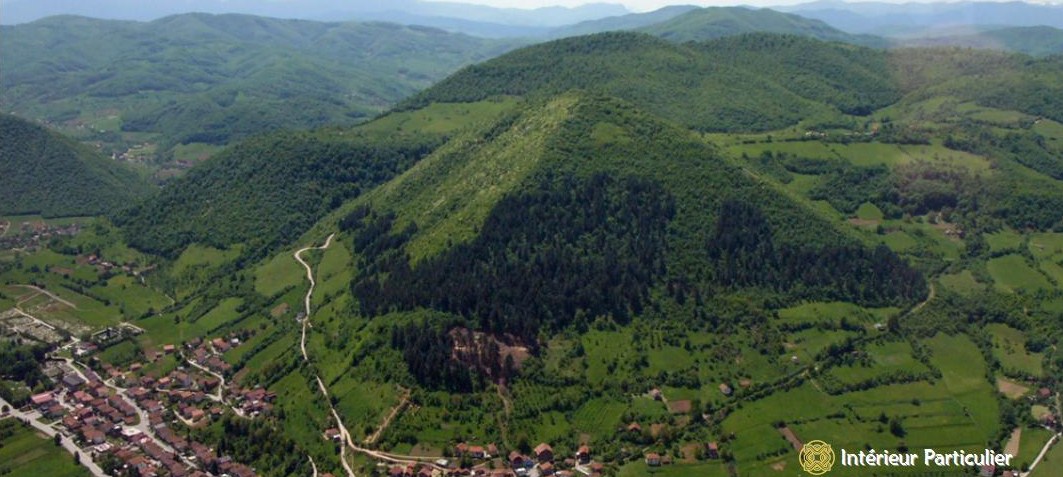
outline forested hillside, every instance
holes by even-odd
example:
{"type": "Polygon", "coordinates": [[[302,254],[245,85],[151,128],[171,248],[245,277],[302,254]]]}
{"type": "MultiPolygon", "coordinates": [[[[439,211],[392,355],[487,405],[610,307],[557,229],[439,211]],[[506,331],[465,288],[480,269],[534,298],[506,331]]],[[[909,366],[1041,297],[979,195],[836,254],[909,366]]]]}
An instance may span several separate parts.
{"type": "Polygon", "coordinates": [[[497,95],[550,95],[576,88],[592,90],[626,99],[657,115],[700,131],[747,131],[776,129],[793,125],[803,120],[845,112],[864,114],[900,99],[900,91],[887,75],[886,52],[837,44],[827,44],[803,37],[750,34],[708,42],[679,45],[638,33],[604,33],[565,39],[525,48],[491,61],[469,67],[400,105],[401,109],[416,107],[435,101],[473,101],[497,95]]]}
{"type": "Polygon", "coordinates": [[[88,147],[34,123],[6,114],[0,114],[0,187],[0,215],[37,214],[47,217],[81,216],[112,213],[151,192],[151,187],[137,172],[104,156],[88,147]]]}
{"type": "Polygon", "coordinates": [[[185,144],[223,145],[252,134],[281,129],[303,129],[327,125],[352,124],[362,121],[466,64],[499,54],[514,44],[476,38],[423,27],[410,27],[381,23],[329,23],[234,15],[181,14],[146,23],[99,20],[73,16],[53,17],[22,25],[0,27],[5,46],[0,53],[1,85],[0,108],[44,120],[86,139],[101,141],[120,154],[135,145],[150,145],[163,158],[170,157],[175,146],[185,144]]]}
{"type": "Polygon", "coordinates": [[[117,220],[125,229],[130,244],[143,250],[175,258],[189,244],[198,243],[223,248],[246,242],[252,253],[261,253],[278,245],[290,242],[331,209],[382,182],[408,167],[433,149],[439,141],[412,135],[401,135],[385,138],[359,136],[349,137],[323,132],[319,133],[279,133],[242,142],[167,185],[158,197],[124,212],[117,220]]]}
{"type": "Polygon", "coordinates": [[[755,9],[743,7],[708,7],[690,11],[666,20],[638,28],[639,31],[651,34],[674,42],[703,41],[749,33],[764,33],[789,34],[813,38],[826,41],[838,41],[868,46],[883,47],[887,45],[887,41],[882,38],[869,35],[853,35],[837,29],[821,21],[809,19],[793,14],[779,12],[769,9],[755,9]]]}

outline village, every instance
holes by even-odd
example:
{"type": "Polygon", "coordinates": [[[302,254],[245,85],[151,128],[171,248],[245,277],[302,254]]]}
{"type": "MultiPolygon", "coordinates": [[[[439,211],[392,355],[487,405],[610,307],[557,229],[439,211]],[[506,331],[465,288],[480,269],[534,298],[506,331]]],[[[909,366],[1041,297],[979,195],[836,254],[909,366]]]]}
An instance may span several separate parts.
{"type": "MultiPolygon", "coordinates": [[[[208,341],[197,339],[181,345],[170,344],[146,353],[148,363],[131,363],[125,370],[106,364],[95,364],[96,370],[63,354],[69,353],[80,358],[88,358],[99,348],[96,343],[73,340],[50,355],[44,371],[57,385],[52,389],[32,395],[25,406],[5,412],[0,418],[14,417],[24,420],[62,444],[79,459],[88,458],[94,463],[88,467],[97,475],[175,476],[212,476],[251,477],[257,475],[252,468],[216,451],[205,444],[189,438],[189,429],[206,426],[228,413],[247,419],[270,415],[276,395],[262,388],[248,389],[226,384],[224,376],[231,368],[218,354],[240,344],[238,338],[219,337],[208,341]],[[164,374],[147,371],[151,363],[169,355],[175,356],[180,364],[164,374]]],[[[5,410],[13,406],[3,402],[5,410]]]]}
{"type": "Polygon", "coordinates": [[[16,249],[29,252],[38,248],[43,244],[56,237],[67,237],[76,235],[81,232],[82,226],[76,222],[65,225],[52,225],[40,220],[32,221],[26,221],[16,224],[6,220],[0,220],[0,250],[11,250],[16,249]]]}

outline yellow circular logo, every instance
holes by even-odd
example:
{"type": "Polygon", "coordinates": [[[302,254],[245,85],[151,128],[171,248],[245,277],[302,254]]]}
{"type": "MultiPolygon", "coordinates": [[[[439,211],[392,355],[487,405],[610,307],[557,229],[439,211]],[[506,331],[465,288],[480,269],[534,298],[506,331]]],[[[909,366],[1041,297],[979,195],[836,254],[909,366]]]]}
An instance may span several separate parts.
{"type": "Polygon", "coordinates": [[[830,471],[835,461],[835,455],[831,445],[817,439],[804,444],[799,455],[800,463],[804,471],[810,474],[818,476],[830,471]]]}

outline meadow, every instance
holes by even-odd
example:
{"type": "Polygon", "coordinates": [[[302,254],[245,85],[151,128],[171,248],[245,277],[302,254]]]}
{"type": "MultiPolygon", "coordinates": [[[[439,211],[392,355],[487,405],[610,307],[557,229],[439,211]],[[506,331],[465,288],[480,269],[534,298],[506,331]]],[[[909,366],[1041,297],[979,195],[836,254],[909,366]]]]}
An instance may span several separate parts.
{"type": "Polygon", "coordinates": [[[74,458],[64,449],[57,446],[49,439],[30,428],[24,427],[14,419],[1,419],[0,424],[0,475],[15,477],[87,477],[91,474],[84,468],[74,463],[74,458]]]}

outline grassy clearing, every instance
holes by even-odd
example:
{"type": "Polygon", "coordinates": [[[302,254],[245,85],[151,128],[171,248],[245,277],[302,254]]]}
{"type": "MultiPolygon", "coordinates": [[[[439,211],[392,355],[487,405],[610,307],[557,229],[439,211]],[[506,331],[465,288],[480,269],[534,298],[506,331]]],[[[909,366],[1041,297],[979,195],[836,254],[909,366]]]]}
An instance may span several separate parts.
{"type": "Polygon", "coordinates": [[[0,474],[11,477],[82,477],[91,475],[86,469],[74,463],[73,457],[64,449],[55,445],[47,438],[30,428],[24,427],[14,419],[3,419],[0,424],[0,474]]]}
{"type": "Polygon", "coordinates": [[[1011,370],[1039,377],[1044,372],[1042,363],[1044,359],[1043,353],[1030,353],[1025,349],[1026,338],[1022,331],[1003,324],[989,324],[986,329],[992,337],[993,345],[993,354],[1006,371],[1011,370]]]}
{"type": "Polygon", "coordinates": [[[1023,256],[1016,254],[1011,254],[992,259],[987,262],[987,268],[995,283],[995,287],[1001,291],[1014,293],[1020,291],[1031,292],[1050,289],[1052,286],[1045,277],[1038,270],[1034,269],[1027,264],[1023,256]]]}
{"type": "Polygon", "coordinates": [[[492,121],[516,106],[517,100],[513,98],[502,98],[495,100],[490,100],[471,103],[434,103],[424,108],[412,111],[393,112],[359,127],[361,131],[388,133],[392,132],[413,131],[432,134],[447,134],[468,127],[473,124],[492,121]]]}
{"type": "Polygon", "coordinates": [[[179,144],[173,148],[173,156],[175,161],[183,161],[191,163],[195,163],[200,162],[209,158],[221,151],[224,147],[203,143],[190,143],[188,144],[179,144]]]}
{"type": "Polygon", "coordinates": [[[881,221],[884,216],[883,212],[878,207],[871,203],[865,202],[857,209],[856,214],[858,219],[872,221],[881,221]]]}
{"type": "Polygon", "coordinates": [[[1000,231],[988,234],[985,234],[986,241],[990,247],[991,252],[995,252],[1016,251],[1020,249],[1023,243],[1023,236],[1014,230],[1009,229],[1005,229],[1000,231]]]}
{"type": "Polygon", "coordinates": [[[811,302],[779,310],[778,315],[781,323],[792,324],[813,323],[829,323],[838,324],[843,318],[855,323],[872,324],[884,320],[893,314],[897,313],[897,309],[892,307],[872,309],[864,308],[845,302],[811,302]]]}
{"type": "Polygon", "coordinates": [[[942,285],[950,290],[960,294],[969,296],[978,293],[983,292],[986,288],[984,284],[979,283],[970,270],[964,270],[958,273],[942,275],[938,280],[942,285]]]}
{"type": "Polygon", "coordinates": [[[259,293],[266,296],[272,296],[290,287],[297,287],[305,283],[305,272],[303,268],[293,257],[289,250],[278,254],[255,270],[255,290],[259,293]]]}
{"type": "Polygon", "coordinates": [[[927,371],[927,367],[914,358],[912,346],[907,342],[903,341],[894,341],[869,346],[866,350],[869,363],[841,366],[833,369],[832,374],[842,382],[849,384],[864,382],[883,375],[899,372],[921,373],[927,371]]]}

